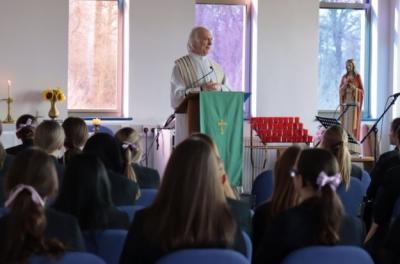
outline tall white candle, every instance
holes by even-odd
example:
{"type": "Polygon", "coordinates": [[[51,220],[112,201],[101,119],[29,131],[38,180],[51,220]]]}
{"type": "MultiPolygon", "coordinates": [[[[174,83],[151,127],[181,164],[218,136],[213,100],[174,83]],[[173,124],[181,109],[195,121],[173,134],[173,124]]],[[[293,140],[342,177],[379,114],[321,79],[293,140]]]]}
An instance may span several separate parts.
{"type": "Polygon", "coordinates": [[[8,98],[10,98],[10,90],[11,84],[11,80],[8,80],[8,98]]]}

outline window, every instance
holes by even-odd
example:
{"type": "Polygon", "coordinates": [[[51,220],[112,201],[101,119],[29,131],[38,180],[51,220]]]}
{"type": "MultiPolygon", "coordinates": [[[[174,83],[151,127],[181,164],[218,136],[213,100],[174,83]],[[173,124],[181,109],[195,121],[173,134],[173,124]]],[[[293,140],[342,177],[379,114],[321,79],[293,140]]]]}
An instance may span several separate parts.
{"type": "Polygon", "coordinates": [[[356,65],[356,69],[361,75],[364,87],[365,96],[363,107],[364,117],[369,115],[369,40],[369,3],[365,0],[324,0],[320,2],[320,11],[319,15],[320,23],[319,58],[319,110],[334,110],[338,108],[339,100],[339,86],[341,77],[345,72],[345,61],[351,58],[355,60],[356,65]]]}
{"type": "Polygon", "coordinates": [[[121,1],[115,0],[98,0],[94,1],[82,0],[69,0],[69,43],[68,59],[69,63],[68,68],[68,111],[88,113],[107,113],[115,115],[121,115],[122,89],[122,23],[122,5],[121,1]]]}
{"type": "MultiPolygon", "coordinates": [[[[250,51],[251,39],[250,6],[249,1],[223,1],[215,1],[219,3],[213,3],[213,1],[197,1],[196,8],[196,25],[205,27],[209,29],[213,36],[213,46],[210,52],[209,56],[214,60],[221,65],[225,72],[229,87],[234,91],[250,92],[250,51]],[[221,5],[220,2],[225,2],[221,5]]],[[[246,103],[244,109],[245,118],[250,116],[250,99],[246,103]]]]}

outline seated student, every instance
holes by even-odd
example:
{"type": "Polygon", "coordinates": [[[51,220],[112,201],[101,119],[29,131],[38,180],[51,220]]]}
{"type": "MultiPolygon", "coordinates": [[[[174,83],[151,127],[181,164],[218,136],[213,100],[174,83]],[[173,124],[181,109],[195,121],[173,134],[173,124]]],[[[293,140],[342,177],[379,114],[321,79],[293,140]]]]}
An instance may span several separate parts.
{"type": "Polygon", "coordinates": [[[342,127],[334,125],[328,128],[324,133],[321,144],[321,148],[325,149],[331,152],[337,159],[339,166],[340,173],[342,176],[342,180],[347,190],[350,183],[350,176],[356,177],[361,180],[362,176],[362,169],[355,165],[351,161],[351,156],[348,147],[348,136],[346,132],[342,127]]]}
{"type": "Polygon", "coordinates": [[[115,229],[128,229],[129,225],[129,219],[127,214],[118,210],[113,204],[111,198],[111,189],[106,169],[103,164],[96,156],[89,154],[76,154],[70,161],[66,169],[65,174],[64,181],[54,206],[55,209],[72,215],[76,217],[82,230],[115,229]]]}
{"type": "Polygon", "coordinates": [[[250,235],[251,233],[251,204],[240,200],[233,190],[229,181],[227,173],[222,159],[221,159],[217,145],[215,143],[208,135],[200,133],[196,133],[192,135],[192,138],[197,138],[203,140],[211,146],[218,160],[219,170],[223,184],[223,188],[224,192],[227,202],[236,221],[239,225],[241,229],[250,235]]]}
{"type": "Polygon", "coordinates": [[[290,175],[290,171],[294,166],[297,159],[301,151],[301,148],[297,146],[293,146],[286,149],[275,165],[274,172],[273,191],[271,199],[267,202],[260,205],[256,208],[253,218],[253,252],[255,253],[257,248],[263,239],[265,230],[271,223],[273,218],[281,212],[293,207],[299,203],[299,198],[297,193],[295,192],[293,180],[290,175]]]}
{"type": "Polygon", "coordinates": [[[8,198],[5,204],[11,211],[0,219],[0,260],[6,263],[22,263],[30,256],[34,254],[39,255],[45,254],[55,256],[62,254],[66,250],[84,250],[82,235],[77,222],[75,218],[69,215],[61,213],[45,207],[46,200],[57,192],[58,185],[58,181],[53,161],[45,152],[35,148],[30,148],[20,153],[13,162],[6,177],[5,188],[8,198]]]}
{"type": "Polygon", "coordinates": [[[163,256],[174,251],[187,248],[231,248],[245,254],[246,250],[241,232],[232,215],[224,195],[222,180],[220,176],[217,157],[209,144],[196,138],[188,138],[176,147],[168,162],[158,194],[153,204],[149,207],[135,213],[135,217],[128,233],[119,263],[154,263],[163,256]]]}
{"type": "Polygon", "coordinates": [[[62,163],[60,163],[58,159],[62,157],[63,148],[65,137],[64,131],[60,125],[56,121],[50,120],[46,120],[41,123],[37,126],[35,133],[34,141],[34,145],[45,151],[46,153],[50,155],[55,165],[59,181],[60,186],[62,185],[62,181],[64,173],[64,167],[62,163]]]}
{"type": "Polygon", "coordinates": [[[157,170],[138,165],[142,154],[142,150],[139,143],[140,141],[140,136],[133,128],[125,127],[116,132],[115,136],[121,147],[123,155],[124,169],[124,174],[130,179],[138,183],[140,188],[158,188],[160,184],[160,176],[157,170]]]}
{"type": "Polygon", "coordinates": [[[400,144],[400,118],[396,118],[392,121],[390,131],[389,138],[392,145],[396,146],[394,150],[389,151],[382,154],[371,171],[371,182],[368,188],[367,193],[367,198],[370,200],[374,200],[376,196],[379,189],[382,185],[386,171],[395,166],[400,166],[400,154],[399,150],[400,144]]]}
{"type": "Polygon", "coordinates": [[[400,196],[400,166],[396,166],[387,170],[383,176],[381,187],[375,198],[372,211],[372,219],[373,221],[365,240],[366,248],[376,262],[380,262],[380,256],[384,242],[391,224],[392,214],[396,201],[400,196]]]}
{"type": "Polygon", "coordinates": [[[302,151],[295,167],[291,172],[296,190],[299,194],[301,203],[299,205],[282,212],[274,218],[272,222],[267,228],[262,242],[258,248],[254,259],[254,263],[281,263],[284,258],[293,251],[304,247],[316,245],[334,245],[338,243],[357,245],[361,245],[360,229],[356,222],[350,220],[346,221],[343,217],[343,210],[341,202],[336,193],[336,188],[341,184],[341,179],[336,158],[328,151],[321,149],[307,149],[302,151]],[[339,234],[347,234],[344,238],[339,234]]]}
{"type": "MultiPolygon", "coordinates": [[[[4,193],[4,181],[6,173],[12,162],[14,158],[14,156],[6,153],[6,151],[3,146],[1,142],[0,143],[0,207],[4,207],[5,194],[4,193]]],[[[0,119],[0,137],[2,134],[2,123],[0,119]]]]}
{"type": "Polygon", "coordinates": [[[88,138],[88,129],[86,124],[82,118],[76,117],[69,117],[63,121],[62,128],[64,129],[65,137],[64,146],[66,150],[64,154],[64,164],[67,164],[68,162],[73,156],[82,152],[82,149],[86,142],[88,138]]]}
{"type": "Polygon", "coordinates": [[[386,240],[384,244],[383,250],[380,252],[379,259],[374,262],[378,264],[380,263],[389,264],[396,264],[400,263],[400,250],[399,252],[400,244],[400,217],[397,217],[391,226],[386,240]]]}
{"type": "Polygon", "coordinates": [[[134,205],[139,189],[137,183],[128,179],[127,177],[123,175],[123,170],[121,154],[117,141],[110,135],[105,133],[97,133],[88,139],[88,140],[83,150],[83,153],[93,154],[100,158],[106,168],[111,186],[111,194],[113,203],[115,206],[128,205],[134,205]]]}
{"type": "Polygon", "coordinates": [[[17,119],[16,124],[16,134],[17,138],[21,140],[22,144],[6,149],[7,153],[14,156],[25,149],[33,146],[33,140],[35,132],[35,129],[37,125],[37,121],[35,117],[29,114],[24,114],[17,119]]]}

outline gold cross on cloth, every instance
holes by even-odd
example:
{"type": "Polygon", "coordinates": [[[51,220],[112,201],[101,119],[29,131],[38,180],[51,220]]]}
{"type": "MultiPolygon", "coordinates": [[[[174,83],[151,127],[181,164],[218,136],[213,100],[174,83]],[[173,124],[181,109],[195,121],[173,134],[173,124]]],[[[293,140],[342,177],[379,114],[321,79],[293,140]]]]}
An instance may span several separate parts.
{"type": "Polygon", "coordinates": [[[225,123],[223,119],[221,119],[218,121],[218,125],[220,128],[220,134],[223,135],[224,135],[224,129],[227,124],[228,123],[225,123]]]}

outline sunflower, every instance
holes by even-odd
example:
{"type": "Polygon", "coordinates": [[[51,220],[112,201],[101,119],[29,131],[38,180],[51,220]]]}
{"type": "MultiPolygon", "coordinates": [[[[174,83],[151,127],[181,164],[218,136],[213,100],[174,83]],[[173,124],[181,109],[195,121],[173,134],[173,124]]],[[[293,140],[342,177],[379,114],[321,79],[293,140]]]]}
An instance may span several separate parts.
{"type": "Polygon", "coordinates": [[[43,98],[46,100],[52,100],[53,96],[53,91],[51,89],[47,89],[43,91],[42,94],[43,98]]]}

